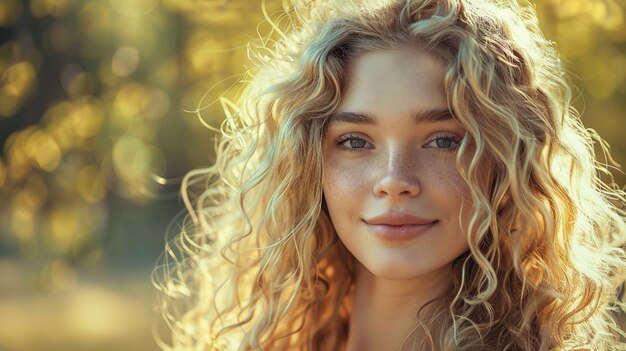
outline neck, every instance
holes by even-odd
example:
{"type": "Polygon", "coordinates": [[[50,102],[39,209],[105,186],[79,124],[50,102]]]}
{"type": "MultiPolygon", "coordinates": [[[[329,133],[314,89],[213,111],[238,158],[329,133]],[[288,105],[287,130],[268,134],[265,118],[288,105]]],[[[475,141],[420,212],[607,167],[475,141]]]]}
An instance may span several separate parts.
{"type": "Polygon", "coordinates": [[[441,295],[449,288],[450,280],[450,266],[446,266],[422,276],[408,280],[392,280],[376,277],[363,266],[358,264],[355,290],[348,336],[347,351],[398,350],[404,349],[403,344],[409,349],[415,340],[411,339],[412,332],[418,325],[417,313],[427,302],[441,295]]]}

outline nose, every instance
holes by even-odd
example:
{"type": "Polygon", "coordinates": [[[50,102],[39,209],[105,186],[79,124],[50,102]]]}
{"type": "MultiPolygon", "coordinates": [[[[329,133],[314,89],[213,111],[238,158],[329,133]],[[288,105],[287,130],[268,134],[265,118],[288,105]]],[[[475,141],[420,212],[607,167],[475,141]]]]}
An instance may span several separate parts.
{"type": "Polygon", "coordinates": [[[381,197],[388,196],[392,198],[403,197],[401,196],[413,197],[418,195],[420,191],[420,183],[418,179],[416,160],[415,155],[395,153],[390,153],[385,164],[381,169],[382,173],[376,180],[374,184],[373,191],[375,195],[381,197]]]}

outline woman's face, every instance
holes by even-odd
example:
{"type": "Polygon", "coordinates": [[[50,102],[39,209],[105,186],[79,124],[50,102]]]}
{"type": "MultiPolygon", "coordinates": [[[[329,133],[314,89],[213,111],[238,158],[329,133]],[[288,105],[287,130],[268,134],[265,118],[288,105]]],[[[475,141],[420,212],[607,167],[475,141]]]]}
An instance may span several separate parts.
{"type": "Polygon", "coordinates": [[[328,122],[323,143],[324,173],[323,188],[331,220],[342,242],[358,261],[374,275],[385,279],[404,279],[415,278],[445,267],[469,248],[464,230],[472,211],[470,194],[456,167],[456,149],[466,133],[464,128],[450,116],[443,90],[444,65],[430,56],[416,50],[398,49],[374,51],[363,55],[351,62],[349,81],[340,106],[328,122]]]}

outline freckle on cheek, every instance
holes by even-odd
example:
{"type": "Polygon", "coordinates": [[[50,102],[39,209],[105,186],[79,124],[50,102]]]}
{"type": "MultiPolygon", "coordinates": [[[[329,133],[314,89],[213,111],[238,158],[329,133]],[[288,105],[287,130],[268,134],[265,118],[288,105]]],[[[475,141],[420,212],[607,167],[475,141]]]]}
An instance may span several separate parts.
{"type": "Polygon", "coordinates": [[[338,169],[331,166],[326,170],[325,177],[325,183],[327,191],[332,191],[336,193],[340,193],[344,194],[348,192],[353,192],[359,180],[359,174],[357,170],[338,169]]]}

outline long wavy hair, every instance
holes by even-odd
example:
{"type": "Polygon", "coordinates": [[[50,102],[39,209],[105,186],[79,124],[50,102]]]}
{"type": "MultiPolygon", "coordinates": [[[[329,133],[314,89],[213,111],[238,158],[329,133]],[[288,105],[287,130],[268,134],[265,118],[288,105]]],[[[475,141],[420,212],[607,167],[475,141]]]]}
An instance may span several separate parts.
{"type": "Polygon", "coordinates": [[[607,164],[595,160],[594,145],[610,160],[606,143],[592,131],[584,128],[571,104],[572,93],[554,45],[542,37],[533,8],[513,1],[452,0],[312,1],[299,1],[271,23],[277,37],[249,50],[256,67],[248,76],[238,101],[221,100],[227,117],[221,127],[215,165],[189,172],[184,179],[181,192],[188,211],[178,235],[169,242],[152,276],[161,296],[159,308],[172,333],[170,342],[161,348],[177,350],[336,350],[346,346],[354,283],[354,259],[338,239],[327,212],[322,189],[322,141],[328,117],[337,109],[348,79],[348,68],[353,58],[371,51],[417,46],[436,55],[447,67],[443,87],[453,116],[468,131],[457,155],[459,171],[470,188],[474,210],[467,231],[470,250],[453,261],[453,290],[427,304],[417,313],[414,334],[418,343],[402,345],[418,350],[625,350],[618,318],[624,307],[621,296],[626,276],[625,193],[612,183],[607,164]],[[485,167],[492,171],[488,181],[483,180],[485,167]],[[471,162],[460,162],[465,153],[471,162]]]}

